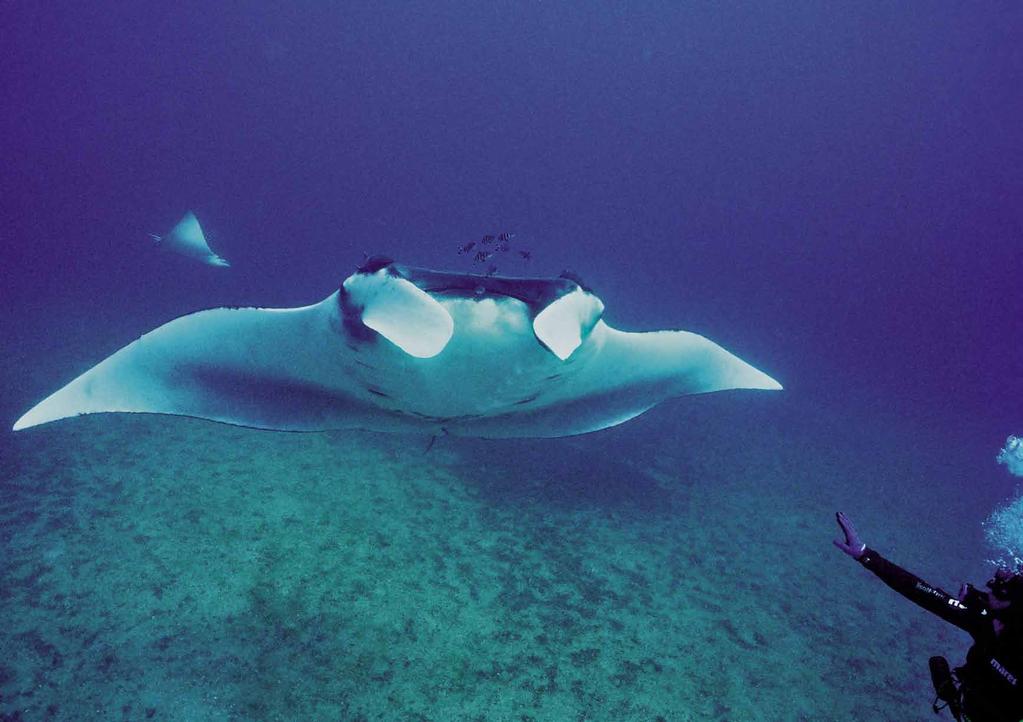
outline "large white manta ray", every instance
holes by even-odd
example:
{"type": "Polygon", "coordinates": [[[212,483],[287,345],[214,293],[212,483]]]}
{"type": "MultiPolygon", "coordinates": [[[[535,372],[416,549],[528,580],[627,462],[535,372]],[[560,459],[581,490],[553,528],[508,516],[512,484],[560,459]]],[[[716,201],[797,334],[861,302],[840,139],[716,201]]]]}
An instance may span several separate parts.
{"type": "Polygon", "coordinates": [[[603,303],[573,276],[545,279],[506,278],[438,272],[404,266],[376,256],[343,282],[339,290],[317,304],[291,309],[219,308],[179,317],[130,343],[35,406],[14,424],[15,431],[75,415],[108,412],[138,412],[183,415],[261,429],[304,431],[336,429],[411,431],[489,438],[569,436],[622,424],[669,397],[731,389],[780,390],[778,382],[700,335],[682,331],[627,333],[602,322],[603,303]]]}

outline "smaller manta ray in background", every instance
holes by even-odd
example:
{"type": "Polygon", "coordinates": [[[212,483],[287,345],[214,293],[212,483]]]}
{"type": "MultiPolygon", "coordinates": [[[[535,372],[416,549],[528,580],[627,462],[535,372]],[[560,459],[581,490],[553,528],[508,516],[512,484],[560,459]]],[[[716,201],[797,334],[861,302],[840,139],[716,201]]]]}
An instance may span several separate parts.
{"type": "Polygon", "coordinates": [[[212,266],[229,267],[229,262],[214,252],[209,246],[202,229],[194,213],[189,210],[165,237],[154,234],[148,234],[159,246],[167,248],[182,255],[212,266]]]}

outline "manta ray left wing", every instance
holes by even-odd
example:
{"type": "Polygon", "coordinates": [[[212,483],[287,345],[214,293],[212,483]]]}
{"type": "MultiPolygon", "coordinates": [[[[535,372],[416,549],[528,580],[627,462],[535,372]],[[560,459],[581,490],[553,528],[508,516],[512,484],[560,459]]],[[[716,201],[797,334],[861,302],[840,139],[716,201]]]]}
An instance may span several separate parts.
{"type": "Polygon", "coordinates": [[[66,417],[101,412],[141,412],[190,416],[257,428],[295,431],[355,427],[374,423],[388,425],[382,414],[365,388],[356,388],[352,360],[344,344],[338,349],[340,323],[336,293],[316,305],[292,309],[225,308],[199,312],[176,319],[137,339],[35,406],[15,423],[14,431],[66,417]]]}

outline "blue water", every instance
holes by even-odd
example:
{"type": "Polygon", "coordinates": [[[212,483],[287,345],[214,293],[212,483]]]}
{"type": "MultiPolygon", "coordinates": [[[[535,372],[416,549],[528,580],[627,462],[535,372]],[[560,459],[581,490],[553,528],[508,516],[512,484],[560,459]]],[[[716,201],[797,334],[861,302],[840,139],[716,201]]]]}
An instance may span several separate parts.
{"type": "MultiPolygon", "coordinates": [[[[834,413],[831,441],[857,435],[856,452],[873,454],[870,440],[901,447],[884,429],[910,428],[896,513],[870,526],[919,525],[890,535],[927,538],[929,519],[940,518],[942,533],[960,534],[982,574],[981,522],[1014,492],[1014,480],[993,461],[1007,434],[1023,432],[1023,124],[1023,7],[1012,4],[909,3],[897,6],[780,3],[147,3],[6,3],[0,10],[0,264],[4,280],[0,330],[5,346],[0,412],[8,425],[35,402],[137,335],[187,311],[220,305],[292,306],[316,302],[331,293],[367,254],[384,253],[413,266],[474,270],[457,247],[486,233],[510,232],[533,258],[502,261],[500,274],[553,275],[572,268],[605,300],[607,322],[630,331],[680,327],[707,335],[784,383],[785,399],[749,402],[777,453],[812,464],[829,441],[788,432],[812,407],[834,413]],[[190,208],[231,269],[207,268],[154,250],[146,234],[166,232],[190,208]],[[937,482],[917,473],[921,456],[930,471],[947,475],[937,482]]],[[[851,451],[821,473],[855,472],[817,497],[821,546],[831,533],[826,511],[864,495],[894,494],[857,471],[851,451]]],[[[4,486],[16,486],[35,443],[19,437],[0,442],[9,460],[4,486]]],[[[676,444],[656,424],[608,438],[632,451],[640,436],[665,449],[676,444]]],[[[717,420],[708,449],[727,450],[728,425],[717,420]]],[[[886,591],[864,574],[856,591],[881,598],[886,591]]],[[[590,719],[614,719],[613,712],[592,701],[590,719]]],[[[742,418],[743,402],[709,412],[742,418]]],[[[758,535],[728,539],[739,555],[758,535]]],[[[6,612],[20,615],[32,605],[19,599],[6,612]]],[[[835,573],[857,573],[834,554],[835,573]]]]}

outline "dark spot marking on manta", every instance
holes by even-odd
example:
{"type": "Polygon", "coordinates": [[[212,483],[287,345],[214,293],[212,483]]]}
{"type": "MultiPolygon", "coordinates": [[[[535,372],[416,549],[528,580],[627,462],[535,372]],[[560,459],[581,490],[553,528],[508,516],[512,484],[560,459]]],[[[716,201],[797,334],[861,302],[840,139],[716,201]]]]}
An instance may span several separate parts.
{"type": "Polygon", "coordinates": [[[370,364],[360,360],[359,359],[355,359],[355,363],[358,365],[371,370],[375,369],[375,367],[370,364]]]}
{"type": "Polygon", "coordinates": [[[549,376],[544,379],[547,380],[555,380],[561,377],[563,375],[559,373],[555,373],[555,374],[549,376]]]}
{"type": "Polygon", "coordinates": [[[385,398],[392,398],[388,394],[372,386],[366,386],[366,390],[375,395],[385,398]]]}
{"type": "Polygon", "coordinates": [[[521,405],[529,403],[536,400],[540,396],[539,392],[520,400],[513,403],[516,405],[521,405]]]}

